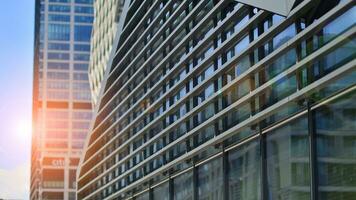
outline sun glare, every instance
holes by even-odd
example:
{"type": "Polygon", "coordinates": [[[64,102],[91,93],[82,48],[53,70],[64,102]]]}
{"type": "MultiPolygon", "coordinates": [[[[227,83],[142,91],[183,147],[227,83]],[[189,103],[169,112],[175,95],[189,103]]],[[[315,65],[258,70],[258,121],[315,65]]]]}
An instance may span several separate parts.
{"type": "Polygon", "coordinates": [[[29,121],[23,120],[19,120],[16,124],[15,131],[16,129],[16,133],[19,137],[23,138],[27,138],[30,137],[32,130],[32,125],[29,121]]]}

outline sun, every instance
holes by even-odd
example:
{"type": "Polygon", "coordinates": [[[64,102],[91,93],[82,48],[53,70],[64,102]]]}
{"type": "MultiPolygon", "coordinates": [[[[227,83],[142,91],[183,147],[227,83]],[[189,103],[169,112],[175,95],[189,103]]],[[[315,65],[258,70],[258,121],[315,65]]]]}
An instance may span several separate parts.
{"type": "Polygon", "coordinates": [[[32,123],[30,121],[24,120],[18,120],[16,123],[15,128],[17,136],[19,136],[21,138],[29,138],[31,136],[32,130],[32,123]]]}

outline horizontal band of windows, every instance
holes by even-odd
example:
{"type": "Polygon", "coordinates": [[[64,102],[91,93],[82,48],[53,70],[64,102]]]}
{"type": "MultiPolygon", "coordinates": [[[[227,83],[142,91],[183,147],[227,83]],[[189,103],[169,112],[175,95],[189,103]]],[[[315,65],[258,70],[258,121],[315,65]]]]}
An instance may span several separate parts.
{"type": "MultiPolygon", "coordinates": [[[[191,75],[192,74],[188,74],[187,77],[191,75]]],[[[133,124],[135,122],[130,123],[133,124]]],[[[163,98],[162,96],[161,99],[163,98]]],[[[152,105],[153,106],[156,104],[152,105]]],[[[126,129],[125,128],[125,130],[126,130],[126,129]]]]}
{"type": "MultiPolygon", "coordinates": [[[[169,74],[167,74],[160,81],[162,81],[168,78],[170,74],[174,72],[175,70],[179,69],[178,67],[184,62],[180,62],[179,64],[172,69],[169,73],[169,74]]],[[[120,106],[121,105],[122,105],[124,101],[120,101],[120,103],[115,109],[111,111],[111,114],[116,111],[117,111],[117,110],[120,106]]],[[[154,89],[149,90],[149,93],[153,93],[154,90],[157,89],[157,88],[159,84],[157,84],[152,88],[154,89]]],[[[137,103],[140,101],[143,99],[144,99],[144,97],[148,95],[147,93],[145,96],[140,98],[141,99],[134,105],[140,105],[140,103],[137,103]]],[[[133,106],[128,110],[132,110],[135,106],[133,106]]],[[[190,52],[189,55],[193,55],[193,52],[190,52]]],[[[155,74],[155,72],[151,72],[151,76],[153,74],[155,74]]],[[[133,91],[132,91],[131,95],[133,94],[136,89],[133,91]]],[[[204,46],[201,46],[203,45],[199,46],[201,48],[204,46]]],[[[174,55],[172,53],[172,51],[170,55],[174,55]]],[[[120,93],[118,93],[114,96],[116,96],[120,93]]],[[[200,49],[195,49],[195,51],[198,50],[200,49]]],[[[129,113],[128,111],[125,113],[129,113]]],[[[121,116],[121,118],[119,120],[123,118],[121,116]]],[[[155,105],[157,104],[156,102],[155,105]]],[[[99,115],[101,114],[100,112],[99,115]]],[[[99,127],[94,127],[97,128],[99,127]]],[[[145,79],[147,79],[146,77],[145,79]]],[[[127,98],[126,99],[127,101],[127,98]]]]}

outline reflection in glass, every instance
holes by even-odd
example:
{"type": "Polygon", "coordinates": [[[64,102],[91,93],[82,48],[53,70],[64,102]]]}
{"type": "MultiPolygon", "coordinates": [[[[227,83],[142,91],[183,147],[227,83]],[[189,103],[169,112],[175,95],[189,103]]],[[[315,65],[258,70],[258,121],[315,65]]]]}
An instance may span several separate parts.
{"type": "Polygon", "coordinates": [[[309,144],[307,120],[305,116],[282,127],[278,128],[267,134],[266,144],[267,162],[268,199],[273,200],[305,200],[310,199],[310,189],[309,144]]]}
{"type": "Polygon", "coordinates": [[[193,175],[192,171],[185,173],[173,179],[174,190],[173,194],[174,198],[174,200],[192,200],[193,198],[193,175]]]}
{"type": "Polygon", "coordinates": [[[260,147],[258,140],[228,152],[228,182],[229,200],[254,200],[261,199],[260,193],[261,187],[260,182],[261,178],[260,167],[260,147]]]}
{"type": "Polygon", "coordinates": [[[168,200],[169,198],[169,183],[168,181],[154,188],[153,189],[153,200],[168,200]]]}
{"type": "Polygon", "coordinates": [[[318,166],[319,200],[332,200],[336,199],[341,200],[353,200],[356,196],[356,101],[355,103],[356,94],[354,91],[353,94],[348,95],[343,98],[322,107],[316,110],[316,120],[317,146],[318,166]]]}
{"type": "Polygon", "coordinates": [[[198,199],[209,200],[218,200],[223,199],[223,177],[222,164],[222,160],[221,158],[217,158],[205,164],[199,166],[197,170],[198,176],[198,188],[197,186],[198,194],[198,199]]]}

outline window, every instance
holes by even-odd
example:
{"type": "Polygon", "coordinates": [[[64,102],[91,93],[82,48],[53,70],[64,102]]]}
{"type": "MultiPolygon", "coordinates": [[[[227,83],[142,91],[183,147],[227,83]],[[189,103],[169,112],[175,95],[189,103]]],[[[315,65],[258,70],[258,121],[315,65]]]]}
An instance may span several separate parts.
{"type": "Polygon", "coordinates": [[[153,192],[153,200],[169,200],[169,186],[168,181],[154,188],[153,189],[152,194],[153,192]]]}
{"type": "Polygon", "coordinates": [[[56,79],[69,80],[69,73],[65,72],[47,72],[47,77],[50,79],[56,79]]]}
{"type": "Polygon", "coordinates": [[[70,12],[70,6],[60,5],[49,5],[48,7],[48,11],[51,12],[70,12]]]}
{"type": "Polygon", "coordinates": [[[70,49],[70,45],[69,44],[57,43],[48,43],[48,49],[51,50],[68,50],[70,49]]]}
{"type": "Polygon", "coordinates": [[[53,2],[64,3],[70,3],[71,0],[49,0],[49,2],[53,2]]]}
{"type": "Polygon", "coordinates": [[[90,125],[90,123],[88,122],[82,122],[74,121],[76,122],[72,122],[72,127],[75,129],[88,129],[90,125]]]}
{"type": "Polygon", "coordinates": [[[88,4],[92,5],[94,1],[92,0],[75,0],[75,3],[82,4],[88,4]]]}
{"type": "Polygon", "coordinates": [[[74,28],[74,40],[77,41],[90,41],[91,37],[92,26],[82,26],[76,25],[74,28]]]}
{"type": "Polygon", "coordinates": [[[84,73],[74,73],[73,76],[74,80],[88,80],[88,74],[84,73]]]}
{"type": "Polygon", "coordinates": [[[227,163],[228,173],[227,175],[228,179],[228,192],[229,200],[260,199],[261,189],[260,157],[261,157],[260,149],[259,140],[257,140],[244,145],[228,152],[228,165],[227,163]]]}
{"type": "Polygon", "coordinates": [[[80,70],[87,71],[88,69],[88,64],[78,63],[74,63],[74,70],[79,70],[82,71],[80,70]]]}
{"type": "Polygon", "coordinates": [[[309,153],[309,141],[307,120],[305,116],[272,131],[267,134],[266,143],[267,178],[268,186],[268,195],[270,200],[279,199],[292,199],[305,200],[310,199],[310,176],[309,153]]]}
{"type": "Polygon", "coordinates": [[[90,55],[88,54],[81,54],[75,53],[74,56],[74,60],[77,61],[89,61],[90,57],[90,55]]]}
{"type": "Polygon", "coordinates": [[[92,23],[94,18],[91,16],[75,16],[75,22],[82,23],[92,23]]]}
{"type": "Polygon", "coordinates": [[[75,44],[74,46],[74,50],[77,51],[82,51],[89,52],[90,50],[90,45],[79,44],[75,44]]]}
{"type": "Polygon", "coordinates": [[[65,70],[69,69],[69,63],[52,62],[51,62],[48,62],[47,64],[47,68],[50,69],[61,69],[65,70]]]}
{"type": "Polygon", "coordinates": [[[94,13],[93,8],[93,7],[78,6],[75,6],[75,13],[81,13],[88,14],[92,14],[94,13]]]}
{"type": "Polygon", "coordinates": [[[48,14],[48,21],[51,22],[70,22],[70,15],[60,15],[52,14],[48,14]]]}
{"type": "Polygon", "coordinates": [[[69,53],[48,53],[48,59],[63,60],[69,60],[69,53]]]}
{"type": "Polygon", "coordinates": [[[90,120],[92,117],[92,113],[90,112],[73,112],[73,118],[76,119],[86,119],[90,120]]]}
{"type": "Polygon", "coordinates": [[[48,24],[48,40],[52,40],[69,41],[70,39],[70,25],[64,24],[48,24]]]}
{"type": "Polygon", "coordinates": [[[149,198],[149,193],[147,192],[144,193],[139,195],[134,198],[136,200],[148,200],[149,198]]]}
{"type": "Polygon", "coordinates": [[[356,196],[356,191],[351,188],[356,188],[356,167],[355,163],[356,157],[356,105],[355,101],[356,97],[356,93],[354,92],[346,96],[338,99],[317,109],[315,113],[317,121],[316,125],[317,143],[318,176],[318,181],[319,185],[318,189],[319,193],[319,199],[328,200],[336,199],[351,200],[356,196]],[[333,188],[331,190],[327,188],[333,188]]]}
{"type": "Polygon", "coordinates": [[[223,193],[224,195],[223,186],[222,159],[218,158],[213,160],[199,166],[197,170],[198,176],[198,184],[197,188],[198,192],[198,199],[223,199],[223,193]]]}
{"type": "Polygon", "coordinates": [[[192,200],[193,198],[193,175],[192,171],[185,173],[173,179],[173,184],[174,190],[173,197],[174,195],[174,200],[192,200]]]}

